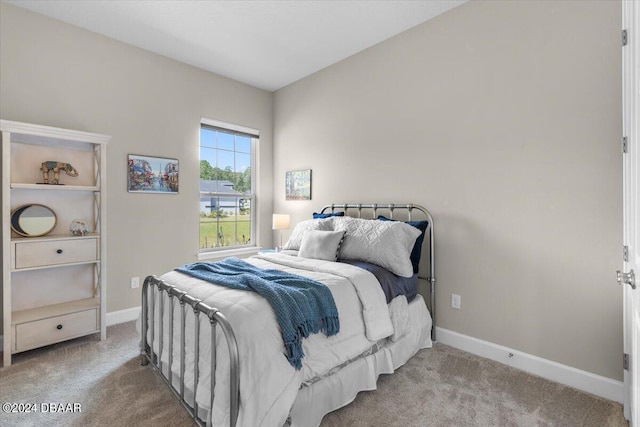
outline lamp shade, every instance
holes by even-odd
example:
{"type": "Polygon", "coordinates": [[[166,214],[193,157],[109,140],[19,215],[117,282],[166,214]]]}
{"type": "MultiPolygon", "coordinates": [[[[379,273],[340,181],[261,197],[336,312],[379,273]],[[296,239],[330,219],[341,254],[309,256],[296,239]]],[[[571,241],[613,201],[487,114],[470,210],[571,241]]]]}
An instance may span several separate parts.
{"type": "Polygon", "coordinates": [[[272,229],[277,230],[281,230],[288,229],[290,226],[290,215],[288,214],[273,214],[272,227],[272,229]]]}

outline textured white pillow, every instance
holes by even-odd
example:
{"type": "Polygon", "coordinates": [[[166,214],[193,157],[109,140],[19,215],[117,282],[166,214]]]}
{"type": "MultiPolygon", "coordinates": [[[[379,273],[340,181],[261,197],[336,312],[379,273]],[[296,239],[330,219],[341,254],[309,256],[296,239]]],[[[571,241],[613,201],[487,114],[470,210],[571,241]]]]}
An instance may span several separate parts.
{"type": "Polygon", "coordinates": [[[338,257],[338,253],[345,233],[344,231],[333,231],[309,230],[304,233],[298,255],[300,257],[324,260],[332,261],[336,261],[338,257]]]}
{"type": "Polygon", "coordinates": [[[366,261],[381,266],[399,276],[406,277],[413,277],[413,268],[410,257],[415,241],[421,233],[418,229],[402,222],[382,221],[345,217],[333,219],[333,226],[335,231],[345,231],[344,241],[340,249],[339,258],[366,261]]]}
{"type": "Polygon", "coordinates": [[[325,219],[311,219],[299,222],[294,228],[288,241],[284,244],[283,249],[286,250],[299,250],[304,233],[309,230],[314,230],[333,231],[332,222],[334,218],[327,218],[325,219]]]}

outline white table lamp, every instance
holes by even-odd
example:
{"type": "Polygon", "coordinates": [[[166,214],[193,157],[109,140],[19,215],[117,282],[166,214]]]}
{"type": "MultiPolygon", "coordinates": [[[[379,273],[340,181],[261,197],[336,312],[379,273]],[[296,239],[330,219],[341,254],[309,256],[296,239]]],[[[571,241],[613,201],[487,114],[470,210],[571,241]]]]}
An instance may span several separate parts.
{"type": "Polygon", "coordinates": [[[272,230],[280,230],[280,245],[276,248],[276,252],[282,248],[282,230],[289,229],[290,225],[290,214],[273,214],[272,225],[272,230]]]}

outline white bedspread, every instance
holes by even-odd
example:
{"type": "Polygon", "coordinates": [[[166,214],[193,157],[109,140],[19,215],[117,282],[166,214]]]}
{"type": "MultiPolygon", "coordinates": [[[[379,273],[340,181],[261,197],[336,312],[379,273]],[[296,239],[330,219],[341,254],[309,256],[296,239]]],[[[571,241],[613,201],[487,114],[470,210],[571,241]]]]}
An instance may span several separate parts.
{"type": "MultiPolygon", "coordinates": [[[[163,275],[161,279],[219,309],[232,325],[237,338],[240,357],[240,403],[239,426],[282,426],[286,420],[302,382],[328,373],[332,368],[357,357],[379,340],[391,336],[394,331],[384,294],[374,275],[367,271],[348,264],[300,258],[279,254],[255,256],[246,260],[260,268],[273,268],[308,277],[323,283],[331,290],[339,313],[340,333],[328,338],[323,333],[313,335],[303,341],[303,369],[297,372],[288,362],[284,354],[284,346],[277,320],[267,301],[256,293],[234,290],[206,282],[174,271],[163,275]]],[[[218,335],[216,381],[213,420],[215,426],[229,425],[228,366],[229,362],[227,346],[220,329],[218,335]]],[[[199,380],[196,398],[199,407],[208,409],[210,397],[210,330],[207,316],[201,316],[199,380]]],[[[188,309],[186,343],[186,390],[193,392],[193,376],[194,318],[192,310],[188,309]]],[[[174,306],[174,349],[172,368],[175,386],[179,387],[180,356],[179,351],[180,324],[179,303],[174,306]]],[[[165,315],[163,339],[165,344],[162,359],[166,373],[168,358],[169,322],[165,315]]],[[[158,327],[155,331],[154,348],[158,351],[158,327]]],[[[157,323],[159,320],[158,300],[155,301],[157,323]]],[[[165,314],[168,310],[168,298],[165,298],[165,314]]]]}

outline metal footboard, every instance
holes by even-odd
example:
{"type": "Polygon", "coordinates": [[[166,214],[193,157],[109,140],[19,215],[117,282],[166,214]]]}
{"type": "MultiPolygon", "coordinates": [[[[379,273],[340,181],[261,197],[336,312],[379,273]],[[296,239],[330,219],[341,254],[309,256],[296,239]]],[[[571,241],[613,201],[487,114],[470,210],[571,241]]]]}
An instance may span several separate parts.
{"type": "Polygon", "coordinates": [[[225,317],[215,308],[211,307],[173,286],[168,284],[154,276],[149,276],[145,279],[142,290],[141,365],[151,364],[198,425],[211,427],[214,397],[216,362],[216,326],[219,325],[223,332],[228,345],[230,361],[230,426],[234,427],[237,422],[239,407],[239,361],[237,341],[231,326],[225,317]],[[199,317],[201,313],[209,319],[211,330],[211,387],[210,409],[206,421],[201,420],[198,414],[199,410],[196,400],[199,379],[200,327],[199,317]],[[185,395],[185,358],[186,352],[185,345],[187,304],[193,310],[195,321],[193,397],[192,402],[186,402],[185,395]],[[174,306],[176,299],[180,305],[180,364],[179,389],[174,388],[172,377],[174,329],[174,306]],[[166,292],[169,299],[169,340],[168,347],[163,341],[163,323],[165,308],[165,299],[162,295],[166,292]],[[166,346],[168,353],[168,375],[163,374],[162,357],[166,346]],[[158,353],[154,351],[155,328],[158,327],[158,353]],[[159,324],[155,325],[155,309],[159,310],[159,324]],[[159,308],[155,307],[155,292],[159,295],[159,308]]]}

